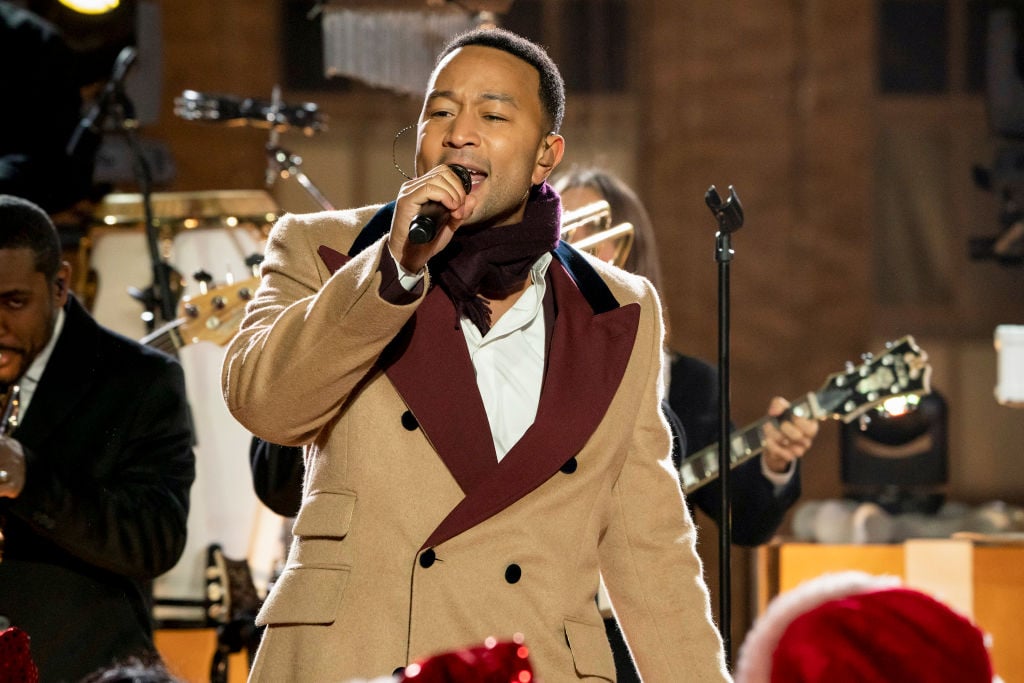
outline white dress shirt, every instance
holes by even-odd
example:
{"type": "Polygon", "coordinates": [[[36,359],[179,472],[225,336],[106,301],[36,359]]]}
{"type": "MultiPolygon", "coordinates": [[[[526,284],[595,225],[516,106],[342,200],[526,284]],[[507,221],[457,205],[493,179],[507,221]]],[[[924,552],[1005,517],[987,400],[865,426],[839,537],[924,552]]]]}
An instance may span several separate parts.
{"type": "MultiPolygon", "coordinates": [[[[478,387],[487,415],[498,460],[502,459],[534,422],[538,406],[545,365],[545,347],[546,341],[543,302],[546,291],[546,273],[553,257],[546,252],[534,264],[530,272],[531,283],[515,303],[484,336],[468,318],[463,316],[460,321],[474,368],[478,387]]],[[[395,258],[400,282],[406,290],[411,290],[423,278],[423,273],[408,273],[395,258]]]]}
{"type": "Polygon", "coordinates": [[[47,344],[37,356],[19,381],[20,401],[18,418],[19,422],[23,421],[28,409],[35,391],[62,331],[65,320],[65,313],[63,309],[59,309],[53,332],[47,344]]]}

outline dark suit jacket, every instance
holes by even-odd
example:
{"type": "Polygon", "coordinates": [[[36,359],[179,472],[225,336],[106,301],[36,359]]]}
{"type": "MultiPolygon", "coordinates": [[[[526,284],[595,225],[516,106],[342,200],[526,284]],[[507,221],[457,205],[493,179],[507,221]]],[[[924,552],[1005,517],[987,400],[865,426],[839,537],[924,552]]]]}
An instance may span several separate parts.
{"type": "Polygon", "coordinates": [[[183,372],[175,360],[100,327],[73,297],[68,302],[64,327],[23,420],[13,435],[25,449],[27,466],[26,485],[18,499],[0,499],[5,545],[0,570],[0,614],[28,632],[42,681],[75,681],[116,658],[153,651],[149,602],[149,581],[173,566],[184,549],[190,488],[195,476],[183,372]]]}
{"type": "MultiPolygon", "coordinates": [[[[777,495],[774,490],[774,484],[765,478],[761,471],[761,456],[757,456],[731,470],[730,478],[732,521],[732,541],[738,545],[755,546],[767,542],[780,526],[787,511],[801,495],[800,469],[777,495]]],[[[719,420],[718,415],[719,390],[717,369],[701,360],[680,354],[672,354],[668,402],[685,430],[686,442],[685,453],[690,455],[718,441],[719,420]]],[[[686,500],[696,505],[719,524],[721,482],[717,479],[705,486],[690,493],[686,500]]]]}

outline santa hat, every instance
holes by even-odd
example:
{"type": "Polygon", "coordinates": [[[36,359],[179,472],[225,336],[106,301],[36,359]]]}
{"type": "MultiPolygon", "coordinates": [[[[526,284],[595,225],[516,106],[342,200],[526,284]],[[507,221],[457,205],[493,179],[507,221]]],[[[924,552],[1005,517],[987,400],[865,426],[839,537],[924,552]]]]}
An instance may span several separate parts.
{"type": "Polygon", "coordinates": [[[533,673],[528,650],[521,635],[517,634],[513,639],[504,641],[488,638],[483,644],[461,650],[443,653],[415,663],[406,668],[400,681],[412,683],[450,683],[454,682],[477,683],[532,683],[533,673]]]}
{"type": "Polygon", "coordinates": [[[8,627],[0,632],[0,681],[15,683],[36,683],[39,679],[38,671],[30,653],[30,639],[24,631],[16,627],[8,627]]]}
{"type": "Polygon", "coordinates": [[[983,632],[964,616],[922,592],[901,586],[898,577],[869,575],[860,571],[822,575],[778,596],[755,623],[740,650],[735,675],[736,683],[945,683],[992,683],[995,679],[983,632]]]}

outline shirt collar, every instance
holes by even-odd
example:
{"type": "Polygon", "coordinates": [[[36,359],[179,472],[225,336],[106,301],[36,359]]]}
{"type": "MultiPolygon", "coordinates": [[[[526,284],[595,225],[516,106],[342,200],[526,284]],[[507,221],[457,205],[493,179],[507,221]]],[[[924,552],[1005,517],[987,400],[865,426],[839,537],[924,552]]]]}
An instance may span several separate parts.
{"type": "Polygon", "coordinates": [[[23,419],[33,395],[60,336],[63,328],[66,316],[65,312],[62,307],[58,312],[54,328],[49,340],[46,345],[33,361],[24,375],[19,382],[20,390],[20,414],[23,419]]]}

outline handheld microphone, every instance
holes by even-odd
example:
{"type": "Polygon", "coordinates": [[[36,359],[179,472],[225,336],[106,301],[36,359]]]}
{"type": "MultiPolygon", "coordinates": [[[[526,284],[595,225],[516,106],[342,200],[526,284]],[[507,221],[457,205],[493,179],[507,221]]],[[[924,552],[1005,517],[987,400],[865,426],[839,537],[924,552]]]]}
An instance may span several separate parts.
{"type": "MultiPolygon", "coordinates": [[[[426,244],[434,239],[440,226],[445,222],[449,213],[448,209],[440,202],[428,201],[421,207],[420,212],[411,220],[408,238],[412,244],[426,244]]],[[[465,167],[455,164],[449,164],[449,168],[453,170],[462,182],[465,192],[470,193],[472,185],[471,174],[465,167]]]]}

